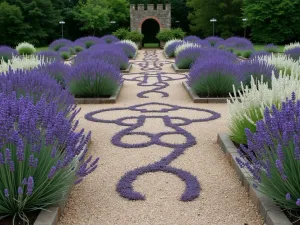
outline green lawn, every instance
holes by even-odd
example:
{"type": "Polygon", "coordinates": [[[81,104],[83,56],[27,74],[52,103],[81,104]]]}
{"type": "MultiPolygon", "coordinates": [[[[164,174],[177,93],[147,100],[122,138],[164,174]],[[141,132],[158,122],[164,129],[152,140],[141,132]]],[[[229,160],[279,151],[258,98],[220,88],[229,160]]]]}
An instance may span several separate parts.
{"type": "Polygon", "coordinates": [[[159,48],[160,47],[158,43],[145,43],[144,46],[144,48],[159,48]]]}
{"type": "Polygon", "coordinates": [[[37,52],[44,51],[48,50],[48,47],[38,47],[36,48],[37,52]]]}
{"type": "MultiPolygon", "coordinates": [[[[264,49],[262,48],[266,45],[260,44],[254,44],[254,47],[256,51],[260,51],[264,49]]],[[[280,52],[283,52],[284,46],[285,45],[278,45],[278,46],[280,50],[280,52]]]]}

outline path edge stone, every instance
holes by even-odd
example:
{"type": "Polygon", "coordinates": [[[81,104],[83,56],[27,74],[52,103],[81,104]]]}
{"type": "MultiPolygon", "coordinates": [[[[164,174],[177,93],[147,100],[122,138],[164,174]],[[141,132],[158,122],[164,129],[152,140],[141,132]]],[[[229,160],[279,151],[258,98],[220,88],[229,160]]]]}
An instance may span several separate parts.
{"type": "Polygon", "coordinates": [[[78,104],[105,104],[116,103],[119,95],[120,95],[121,90],[123,86],[124,81],[119,87],[114,95],[113,95],[109,98],[75,98],[75,103],[78,104]]]}
{"type": "Polygon", "coordinates": [[[191,70],[189,69],[180,69],[175,65],[177,64],[173,63],[171,64],[174,71],[180,73],[188,72],[191,70]]]}
{"type": "MultiPolygon", "coordinates": [[[[73,187],[73,185],[67,192],[63,199],[63,201],[57,206],[53,206],[48,208],[47,211],[43,210],[41,211],[33,224],[34,225],[58,225],[59,220],[63,213],[73,187]]],[[[87,146],[88,149],[92,141],[90,139],[86,146],[87,146]]],[[[78,168],[79,164],[78,165],[77,163],[76,168],[78,168]]]]}
{"type": "Polygon", "coordinates": [[[185,80],[182,84],[184,88],[188,93],[190,97],[194,103],[227,103],[227,100],[230,100],[230,97],[226,98],[202,98],[197,95],[191,88],[187,83],[185,80]]]}
{"type": "Polygon", "coordinates": [[[238,164],[235,159],[238,155],[237,149],[227,133],[219,133],[217,138],[217,142],[226,156],[231,166],[235,171],[241,183],[245,188],[248,193],[248,195],[252,202],[255,206],[263,218],[266,225],[292,225],[291,221],[287,217],[283,212],[272,200],[262,193],[256,190],[251,184],[251,179],[250,172],[244,168],[240,168],[238,164]]]}

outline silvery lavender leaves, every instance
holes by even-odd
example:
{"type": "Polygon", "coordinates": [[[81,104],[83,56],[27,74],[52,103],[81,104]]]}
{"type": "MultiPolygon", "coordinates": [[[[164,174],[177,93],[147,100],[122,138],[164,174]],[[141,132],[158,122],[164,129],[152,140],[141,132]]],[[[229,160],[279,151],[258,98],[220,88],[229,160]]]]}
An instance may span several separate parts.
{"type": "Polygon", "coordinates": [[[293,59],[293,60],[298,61],[300,60],[300,47],[295,47],[297,48],[293,48],[285,51],[284,54],[288,56],[293,59]]]}
{"type": "Polygon", "coordinates": [[[20,54],[14,49],[10,47],[6,46],[0,46],[0,64],[2,59],[3,60],[6,62],[12,58],[14,56],[16,56],[20,54]]]}

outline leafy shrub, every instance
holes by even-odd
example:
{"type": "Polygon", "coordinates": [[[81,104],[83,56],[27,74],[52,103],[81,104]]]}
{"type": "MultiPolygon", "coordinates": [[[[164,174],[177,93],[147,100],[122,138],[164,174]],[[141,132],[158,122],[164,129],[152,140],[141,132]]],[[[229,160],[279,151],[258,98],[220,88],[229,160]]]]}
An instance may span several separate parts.
{"type": "Polygon", "coordinates": [[[55,79],[58,83],[64,87],[65,87],[65,78],[70,71],[71,67],[62,62],[58,62],[55,62],[41,66],[38,68],[37,69],[41,72],[46,74],[55,79]]]}
{"type": "Polygon", "coordinates": [[[207,40],[210,44],[212,47],[216,45],[218,43],[224,41],[224,39],[220,37],[214,36],[210,36],[212,37],[208,37],[204,40],[207,40]]]}
{"type": "Polygon", "coordinates": [[[23,43],[19,43],[16,48],[16,49],[20,55],[31,55],[35,53],[36,51],[35,47],[31,44],[26,42],[21,42],[23,43]]]}
{"type": "Polygon", "coordinates": [[[191,48],[201,48],[201,45],[200,45],[196,43],[186,42],[182,42],[181,44],[177,46],[174,53],[176,57],[178,56],[180,52],[186,49],[191,48]]]}
{"type": "Polygon", "coordinates": [[[59,53],[54,51],[41,51],[39,52],[35,55],[42,57],[46,60],[51,61],[61,61],[62,58],[61,57],[59,53]]]}
{"type": "Polygon", "coordinates": [[[88,60],[87,62],[74,66],[66,80],[68,89],[71,93],[77,97],[108,97],[114,94],[118,88],[122,81],[122,76],[118,68],[103,61],[88,60]]]}
{"type": "MultiPolygon", "coordinates": [[[[85,49],[81,46],[75,46],[74,49],[76,53],[83,51],[85,49]]],[[[88,45],[87,44],[87,46],[88,46],[88,45]]],[[[91,46],[91,45],[90,44],[90,46],[91,46]]]]}
{"type": "Polygon", "coordinates": [[[229,127],[231,139],[235,142],[239,144],[247,144],[247,140],[246,135],[244,131],[247,128],[254,132],[256,131],[256,122],[264,118],[262,113],[266,107],[270,108],[274,104],[279,110],[281,107],[281,102],[291,95],[292,92],[296,92],[296,96],[300,96],[300,86],[299,73],[293,74],[291,76],[287,76],[281,73],[277,79],[273,73],[271,83],[271,88],[269,87],[270,85],[262,80],[256,81],[252,78],[250,88],[243,85],[239,93],[236,92],[236,89],[240,87],[234,88],[234,93],[231,97],[231,101],[228,101],[230,116],[229,127]]]}
{"type": "Polygon", "coordinates": [[[188,83],[189,85],[195,93],[202,97],[227,97],[228,93],[232,92],[232,85],[238,86],[243,79],[242,75],[239,73],[238,66],[234,64],[224,56],[220,56],[216,55],[215,57],[211,57],[204,61],[199,57],[191,69],[188,78],[188,83]]]}
{"type": "Polygon", "coordinates": [[[277,204],[284,209],[299,211],[300,201],[300,185],[298,181],[299,177],[300,160],[299,139],[299,121],[300,101],[295,101],[295,95],[293,92],[292,99],[284,101],[280,110],[274,105],[271,109],[267,108],[264,111],[264,120],[261,120],[256,123],[257,130],[254,134],[248,129],[246,129],[248,147],[241,145],[240,157],[235,158],[241,168],[246,167],[250,173],[253,179],[253,184],[263,193],[268,196],[277,204]]]}
{"type": "Polygon", "coordinates": [[[202,40],[199,38],[199,37],[191,35],[192,36],[188,36],[183,39],[183,41],[188,42],[196,43],[202,40]]]}
{"type": "Polygon", "coordinates": [[[67,39],[59,39],[54,41],[49,45],[49,49],[51,50],[58,51],[61,49],[59,48],[66,47],[71,47],[75,44],[73,42],[67,39]]]}
{"type": "Polygon", "coordinates": [[[252,51],[250,50],[245,50],[247,51],[242,51],[241,54],[242,57],[246,58],[250,58],[252,54],[252,51]]]}
{"type": "Polygon", "coordinates": [[[265,46],[264,45],[264,49],[266,52],[273,53],[278,53],[279,51],[279,47],[273,44],[269,44],[265,46]]]}
{"type": "Polygon", "coordinates": [[[177,47],[179,45],[183,43],[182,40],[177,39],[173,39],[167,42],[166,43],[164,47],[164,53],[169,57],[174,57],[175,55],[175,50],[177,47]]]}
{"type": "Polygon", "coordinates": [[[60,55],[63,60],[68,60],[71,56],[70,52],[65,51],[61,51],[63,52],[60,52],[60,55]]]}
{"type": "Polygon", "coordinates": [[[144,36],[143,34],[137,31],[132,31],[128,33],[125,39],[130,40],[134,42],[141,42],[143,40],[144,36]]]}
{"type": "Polygon", "coordinates": [[[5,60],[3,61],[7,63],[9,59],[10,60],[11,60],[13,56],[17,56],[18,55],[18,51],[17,51],[14,49],[10,47],[6,46],[0,46],[0,60],[5,60]]]}
{"type": "Polygon", "coordinates": [[[292,59],[296,61],[299,61],[300,57],[300,47],[296,47],[285,51],[284,54],[291,58],[292,59]]]}
{"type": "Polygon", "coordinates": [[[111,33],[116,37],[121,40],[127,39],[127,36],[130,31],[126,28],[121,28],[117,29],[115,32],[111,33]]]}
{"type": "Polygon", "coordinates": [[[102,40],[107,44],[115,43],[120,41],[118,38],[112,35],[106,35],[102,37],[101,40],[102,40]]]}
{"type": "Polygon", "coordinates": [[[95,44],[95,46],[78,54],[74,60],[74,64],[78,65],[79,64],[86,62],[84,61],[95,60],[100,60],[112,65],[113,65],[117,68],[123,70],[127,69],[129,65],[129,60],[128,58],[123,51],[119,48],[112,48],[114,47],[109,48],[105,48],[101,46],[96,46],[95,44]]]}
{"type": "Polygon", "coordinates": [[[0,66],[0,73],[6,72],[10,70],[14,70],[12,71],[19,70],[30,70],[39,66],[40,65],[46,64],[50,62],[50,60],[41,56],[35,55],[33,56],[27,57],[15,56],[10,60],[7,61],[9,62],[4,62],[4,60],[1,61],[0,66]]]}
{"type": "Polygon", "coordinates": [[[181,39],[185,36],[185,32],[182,31],[182,29],[178,28],[174,29],[164,29],[159,32],[156,37],[159,40],[165,42],[169,41],[173,39],[181,39]]]}
{"type": "Polygon", "coordinates": [[[83,47],[88,49],[89,48],[93,45],[96,44],[104,44],[105,42],[99,38],[94,36],[90,36],[86,37],[83,37],[78,39],[74,42],[75,46],[81,46],[83,49],[83,47]]]}
{"type": "Polygon", "coordinates": [[[121,48],[128,58],[132,58],[136,55],[137,51],[137,47],[135,43],[129,42],[131,43],[127,42],[121,41],[115,44],[115,45],[120,48],[121,48]]]}
{"type": "MultiPolygon", "coordinates": [[[[97,159],[88,166],[87,165],[90,160],[84,162],[84,155],[78,158],[84,151],[84,145],[88,142],[90,135],[84,137],[82,129],[79,133],[74,132],[78,123],[72,124],[72,119],[66,118],[66,114],[59,112],[58,107],[55,103],[48,104],[43,96],[34,105],[29,97],[22,97],[18,99],[15,94],[7,95],[1,93],[0,112],[2,120],[0,142],[1,140],[0,155],[0,172],[2,176],[0,183],[1,196],[0,194],[0,210],[1,216],[13,216],[14,220],[18,217],[25,221],[29,221],[25,213],[39,209],[45,210],[49,207],[62,201],[67,191],[74,183],[78,183],[87,175],[97,168],[97,159]],[[73,169],[77,165],[81,166],[77,169],[73,169]]],[[[76,113],[71,114],[71,118],[75,117],[76,113]]]]}
{"type": "Polygon", "coordinates": [[[54,102],[58,106],[60,110],[64,112],[69,113],[73,110],[70,106],[74,104],[74,97],[67,91],[62,89],[61,85],[58,84],[55,79],[48,75],[42,72],[37,69],[29,71],[25,70],[9,71],[0,75],[0,93],[11,94],[15,92],[18,98],[21,96],[29,96],[35,104],[37,102],[41,99],[42,95],[48,103],[54,102]]]}

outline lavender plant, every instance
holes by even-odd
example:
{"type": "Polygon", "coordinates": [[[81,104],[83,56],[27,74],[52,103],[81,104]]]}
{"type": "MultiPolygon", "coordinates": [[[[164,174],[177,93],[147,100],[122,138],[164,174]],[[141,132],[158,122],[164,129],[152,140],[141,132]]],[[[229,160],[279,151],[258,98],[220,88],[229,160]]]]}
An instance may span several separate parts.
{"type": "Polygon", "coordinates": [[[220,37],[214,36],[210,36],[212,37],[208,37],[204,40],[207,40],[210,44],[213,48],[217,43],[218,43],[222,41],[224,41],[224,39],[220,37]]]}
{"type": "Polygon", "coordinates": [[[103,61],[95,60],[89,60],[89,61],[77,65],[73,67],[69,74],[66,78],[67,88],[74,96],[79,97],[109,97],[115,93],[121,83],[123,82],[121,73],[120,73],[119,69],[114,66],[103,61]]]}
{"type": "Polygon", "coordinates": [[[292,48],[290,49],[285,51],[284,54],[296,61],[299,61],[300,59],[300,47],[294,47],[296,48],[292,48]]]}
{"type": "Polygon", "coordinates": [[[107,44],[115,43],[120,41],[118,38],[112,35],[106,35],[102,37],[101,40],[105,42],[107,44]]]}
{"type": "Polygon", "coordinates": [[[264,45],[264,49],[266,52],[273,53],[278,53],[280,51],[278,46],[277,46],[273,44],[269,44],[265,46],[264,45]]]}
{"type": "Polygon", "coordinates": [[[77,39],[74,43],[75,45],[85,47],[87,49],[91,47],[92,45],[99,44],[104,44],[105,42],[99,38],[94,36],[87,36],[89,37],[84,37],[77,39]]]}
{"type": "Polygon", "coordinates": [[[84,131],[74,132],[79,122],[71,123],[77,113],[72,114],[70,119],[65,117],[63,113],[58,110],[58,106],[54,102],[48,103],[46,99],[42,96],[34,105],[29,96],[17,98],[15,91],[8,95],[0,93],[0,116],[1,120],[0,125],[1,132],[0,139],[0,172],[1,176],[0,185],[0,212],[1,218],[8,216],[13,216],[13,224],[18,217],[29,224],[26,214],[31,211],[44,210],[53,205],[57,204],[66,198],[66,194],[69,188],[74,184],[80,183],[84,177],[94,171],[97,167],[98,158],[92,162],[91,156],[86,162],[84,159],[86,152],[86,145],[90,138],[90,132],[87,136],[83,135],[84,131]]]}
{"type": "Polygon", "coordinates": [[[192,67],[188,76],[188,83],[189,85],[195,93],[202,97],[227,97],[232,90],[232,85],[238,86],[243,79],[243,77],[239,71],[239,69],[237,65],[233,63],[225,57],[216,55],[217,56],[211,57],[204,61],[200,58],[196,61],[193,67],[192,67]]]}
{"type": "Polygon", "coordinates": [[[197,43],[202,40],[198,37],[193,35],[190,36],[188,36],[183,39],[183,41],[188,42],[197,43]]]}
{"type": "Polygon", "coordinates": [[[271,55],[272,54],[266,51],[262,50],[263,51],[256,51],[252,53],[249,59],[254,59],[258,57],[267,55],[271,55]]]}
{"type": "Polygon", "coordinates": [[[254,47],[250,40],[246,39],[247,38],[236,37],[232,37],[222,41],[218,42],[216,46],[220,48],[224,48],[228,50],[253,50],[254,48],[254,47]]]}
{"type": "Polygon", "coordinates": [[[42,52],[38,52],[36,55],[43,57],[45,60],[53,62],[54,61],[62,61],[62,59],[59,53],[54,51],[40,51],[42,52]]]}
{"type": "Polygon", "coordinates": [[[134,48],[133,45],[129,44],[130,43],[121,42],[117,42],[116,44],[115,42],[115,46],[118,48],[121,48],[123,52],[124,52],[127,57],[133,59],[137,52],[137,49],[134,48]]]}
{"type": "Polygon", "coordinates": [[[166,43],[164,47],[164,53],[169,57],[174,57],[175,55],[175,50],[179,45],[183,43],[183,41],[178,39],[175,39],[171,40],[167,42],[166,43]]]}
{"type": "Polygon", "coordinates": [[[49,45],[49,49],[56,51],[61,50],[59,49],[66,46],[68,47],[69,45],[69,47],[74,45],[75,44],[71,41],[67,39],[59,39],[54,41],[49,45]]]}
{"type": "Polygon", "coordinates": [[[202,53],[203,55],[203,49],[199,48],[187,48],[180,52],[176,58],[175,62],[176,66],[180,69],[190,69],[190,68],[195,61],[199,58],[202,53]]]}
{"type": "Polygon", "coordinates": [[[279,111],[274,104],[271,109],[267,107],[264,112],[264,120],[261,120],[256,123],[257,130],[254,134],[250,130],[245,129],[248,147],[242,145],[239,151],[240,155],[236,160],[242,168],[246,167],[252,176],[254,186],[274,201],[284,209],[299,211],[300,201],[300,185],[299,181],[300,155],[299,145],[300,143],[300,101],[295,101],[295,93],[293,93],[292,98],[282,102],[282,107],[279,111]]]}
{"type": "Polygon", "coordinates": [[[13,56],[17,56],[18,55],[18,51],[10,47],[6,46],[0,46],[0,61],[3,60],[5,61],[3,62],[8,62],[8,60],[11,60],[13,56]]]}

